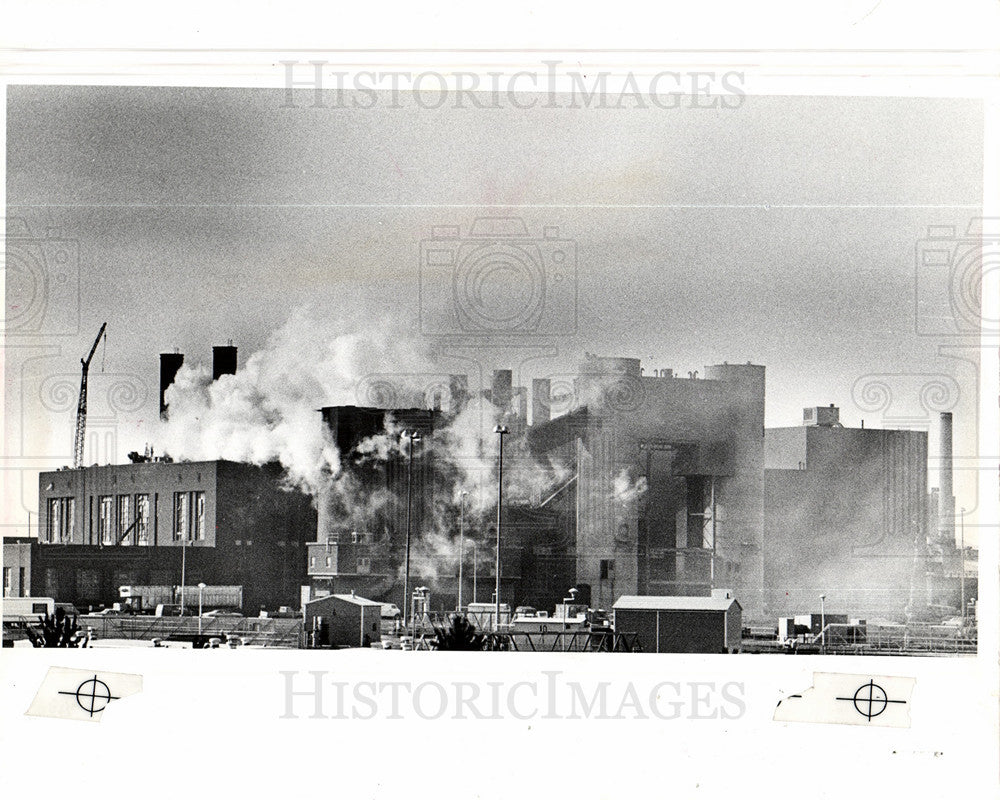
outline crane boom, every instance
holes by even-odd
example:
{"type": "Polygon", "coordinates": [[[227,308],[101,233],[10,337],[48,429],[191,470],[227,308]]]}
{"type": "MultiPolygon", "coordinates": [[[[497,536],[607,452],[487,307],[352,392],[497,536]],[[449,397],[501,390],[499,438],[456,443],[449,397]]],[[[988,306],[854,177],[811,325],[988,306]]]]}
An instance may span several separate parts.
{"type": "Polygon", "coordinates": [[[73,465],[75,469],[83,465],[87,408],[87,382],[90,363],[103,336],[104,338],[107,323],[104,322],[86,358],[81,360],[82,370],[80,391],[79,395],[74,440],[74,456],[73,465]]]}

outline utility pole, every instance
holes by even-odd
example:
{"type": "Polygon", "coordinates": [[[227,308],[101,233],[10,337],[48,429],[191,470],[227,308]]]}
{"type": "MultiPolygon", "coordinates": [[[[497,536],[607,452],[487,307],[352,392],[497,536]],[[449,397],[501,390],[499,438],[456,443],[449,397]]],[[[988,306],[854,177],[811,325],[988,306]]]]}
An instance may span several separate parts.
{"type": "Polygon", "coordinates": [[[460,614],[462,610],[463,590],[464,545],[464,517],[465,499],[468,495],[467,490],[460,492],[460,551],[459,562],[458,583],[457,610],[460,614]]]}
{"type": "Polygon", "coordinates": [[[821,606],[821,653],[825,653],[825,594],[820,594],[821,606]]]}
{"type": "Polygon", "coordinates": [[[499,435],[498,474],[498,492],[496,534],[496,565],[495,596],[495,609],[494,630],[499,632],[500,618],[500,608],[501,564],[500,551],[502,516],[502,492],[503,470],[503,439],[509,432],[505,426],[497,425],[493,431],[499,435]]]}
{"type": "Polygon", "coordinates": [[[180,597],[180,616],[184,616],[185,606],[185,593],[186,571],[186,553],[187,537],[186,520],[184,524],[182,543],[182,559],[180,597]]]}

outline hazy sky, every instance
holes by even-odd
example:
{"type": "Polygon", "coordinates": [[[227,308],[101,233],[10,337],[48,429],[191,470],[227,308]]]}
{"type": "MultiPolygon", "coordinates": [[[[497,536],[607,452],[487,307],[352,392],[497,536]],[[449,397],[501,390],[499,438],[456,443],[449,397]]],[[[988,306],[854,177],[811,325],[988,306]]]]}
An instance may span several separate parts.
{"type": "MultiPolygon", "coordinates": [[[[975,351],[938,352],[952,338],[917,334],[915,252],[929,225],[955,225],[963,233],[982,198],[982,112],[978,101],[864,98],[748,98],[736,109],[533,109],[307,108],[282,108],[283,92],[266,90],[82,87],[11,87],[8,92],[7,216],[42,241],[52,227],[79,242],[80,312],[65,314],[57,297],[40,326],[48,336],[22,336],[7,354],[7,455],[40,458],[42,468],[68,462],[72,410],[43,399],[45,378],[64,373],[71,380],[103,320],[109,323],[105,373],[133,376],[149,390],[137,409],[116,414],[118,457],[143,446],[145,422],[156,417],[157,353],[177,347],[192,361],[210,359],[211,346],[233,338],[243,360],[301,306],[378,325],[390,319],[417,338],[441,296],[440,285],[420,285],[421,243],[436,225],[469,226],[477,216],[520,216],[537,240],[549,226],[576,245],[577,278],[553,289],[554,336],[523,337],[511,344],[474,336],[451,341],[441,353],[476,358],[485,370],[510,365],[522,379],[567,372],[583,352],[640,357],[648,369],[700,370],[707,363],[753,361],[767,366],[767,425],[797,425],[803,406],[836,403],[848,425],[922,427],[934,416],[920,402],[921,387],[937,379],[956,382],[956,456],[975,454],[975,351]],[[874,374],[892,389],[890,408],[859,405],[856,384],[874,374]]],[[[945,287],[932,285],[920,313],[948,322],[945,287]]],[[[975,506],[973,474],[957,474],[959,505],[975,506]]],[[[8,268],[8,305],[27,296],[8,268]]],[[[442,356],[441,369],[464,372],[461,361],[442,356]]],[[[21,502],[34,508],[29,478],[21,502]]]]}

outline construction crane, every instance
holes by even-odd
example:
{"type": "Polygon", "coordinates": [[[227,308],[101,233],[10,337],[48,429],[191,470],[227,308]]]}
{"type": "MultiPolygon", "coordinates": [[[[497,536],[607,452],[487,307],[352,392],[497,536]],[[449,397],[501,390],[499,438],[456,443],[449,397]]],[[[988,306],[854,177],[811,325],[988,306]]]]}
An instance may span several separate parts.
{"type": "Polygon", "coordinates": [[[87,408],[87,382],[90,363],[102,338],[104,338],[107,323],[104,322],[86,359],[81,359],[82,371],[75,430],[73,466],[78,469],[83,465],[87,408]]]}

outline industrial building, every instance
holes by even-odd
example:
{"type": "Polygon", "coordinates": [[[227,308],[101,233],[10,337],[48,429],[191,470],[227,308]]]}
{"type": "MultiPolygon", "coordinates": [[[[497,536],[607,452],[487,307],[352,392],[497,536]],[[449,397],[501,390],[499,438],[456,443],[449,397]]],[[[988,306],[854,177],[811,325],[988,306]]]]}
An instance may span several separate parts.
{"type": "Polygon", "coordinates": [[[614,603],[615,627],[617,632],[636,634],[643,652],[670,653],[703,653],[728,654],[740,652],[742,637],[742,610],[739,602],[723,590],[716,590],[708,597],[674,596],[623,596],[614,603]]]}
{"type": "Polygon", "coordinates": [[[829,608],[852,616],[897,619],[927,604],[924,561],[927,533],[927,433],[922,431],[847,428],[840,424],[837,406],[805,408],[802,426],[765,430],[765,531],[763,554],[766,610],[769,616],[793,615],[818,608],[820,595],[826,595],[829,608]]]}
{"type": "Polygon", "coordinates": [[[82,606],[108,605],[117,600],[119,585],[174,585],[185,584],[242,585],[245,612],[299,605],[301,585],[306,581],[306,543],[314,537],[316,515],[309,497],[283,486],[284,471],[277,465],[257,466],[226,461],[175,462],[154,461],[43,472],[39,476],[39,528],[31,559],[32,588],[38,594],[82,606]]]}
{"type": "MultiPolygon", "coordinates": [[[[944,474],[935,512],[927,492],[927,433],[842,427],[836,406],[806,408],[801,426],[764,430],[765,367],[749,363],[712,365],[684,377],[668,369],[645,370],[637,359],[588,355],[579,371],[565,379],[534,379],[529,387],[515,386],[511,370],[496,370],[481,394],[507,432],[505,478],[529,467],[540,478],[529,493],[506,491],[500,540],[501,598],[506,604],[552,608],[572,589],[591,608],[611,609],[622,597],[711,598],[720,590],[730,591],[741,613],[760,621],[814,610],[821,593],[836,612],[871,618],[896,617],[950,593],[950,560],[956,549],[950,473],[944,474]],[[939,514],[937,535],[930,535],[933,514],[939,514]]],[[[496,507],[472,515],[456,504],[456,468],[435,449],[435,440],[470,400],[467,376],[451,375],[446,389],[405,407],[331,406],[317,410],[340,454],[341,470],[312,498],[284,489],[282,468],[218,461],[177,463],[134,454],[133,464],[60,470],[39,475],[39,539],[33,544],[27,575],[35,592],[84,605],[108,604],[122,585],[168,585],[205,583],[243,586],[245,610],[286,605],[311,608],[313,599],[352,596],[407,606],[404,588],[408,531],[413,551],[431,533],[451,544],[411,564],[409,589],[426,585],[435,611],[457,607],[460,589],[464,602],[492,600],[495,578],[496,507]],[[466,540],[461,588],[456,554],[460,528],[466,540]],[[389,433],[403,446],[373,449],[374,440],[389,433]]],[[[166,394],[185,358],[177,352],[160,354],[160,413],[169,415],[166,394]]],[[[230,344],[213,348],[213,379],[236,373],[238,351],[230,344]]],[[[496,473],[482,474],[483,498],[496,492],[496,473]]]]}
{"type": "MultiPolygon", "coordinates": [[[[299,605],[302,585],[306,582],[306,543],[314,538],[316,514],[309,497],[285,486],[284,473],[278,464],[259,466],[222,460],[174,463],[169,457],[154,458],[148,447],[145,454],[131,453],[129,464],[66,468],[39,474],[38,534],[31,547],[31,585],[36,593],[83,607],[109,605],[119,599],[119,586],[144,585],[167,586],[206,584],[243,586],[244,612],[299,605]]],[[[181,352],[160,354],[160,415],[169,415],[166,393],[184,362],[181,352]]],[[[237,348],[230,343],[213,348],[213,379],[237,373],[237,348]]],[[[85,403],[81,403],[77,429],[85,425],[85,403]]]]}
{"type": "Polygon", "coordinates": [[[406,519],[409,512],[412,531],[423,531],[434,501],[434,454],[422,452],[417,456],[422,440],[430,436],[441,417],[440,411],[419,409],[384,409],[350,406],[321,408],[323,420],[341,455],[342,474],[339,481],[330,481],[323,487],[317,500],[318,513],[315,539],[308,547],[308,572],[311,596],[353,592],[361,595],[403,603],[401,583],[397,588],[399,569],[405,556],[406,519]],[[407,440],[412,451],[405,456],[397,452],[385,459],[370,459],[357,450],[358,445],[371,437],[383,433],[389,418],[409,432],[419,432],[419,436],[407,440]]]}
{"type": "Polygon", "coordinates": [[[637,359],[589,357],[573,384],[576,406],[561,417],[533,425],[528,435],[533,450],[565,465],[572,476],[559,494],[543,504],[559,513],[575,535],[569,544],[575,557],[575,582],[589,587],[594,606],[608,608],[620,595],[709,595],[714,587],[730,587],[747,607],[761,609],[762,597],[764,367],[750,364],[708,366],[700,378],[695,372],[684,378],[665,368],[647,376],[637,359]]]}

